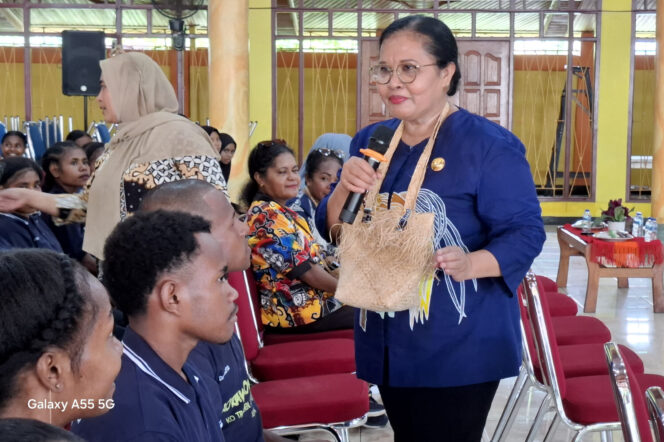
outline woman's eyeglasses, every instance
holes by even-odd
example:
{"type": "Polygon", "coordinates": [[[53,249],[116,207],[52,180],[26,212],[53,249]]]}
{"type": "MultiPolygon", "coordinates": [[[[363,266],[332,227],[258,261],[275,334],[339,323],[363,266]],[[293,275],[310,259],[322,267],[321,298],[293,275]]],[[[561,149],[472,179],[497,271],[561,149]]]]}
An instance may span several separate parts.
{"type": "Polygon", "coordinates": [[[389,83],[395,70],[397,75],[397,76],[402,83],[407,84],[414,82],[421,68],[429,66],[436,66],[438,63],[434,63],[422,65],[415,64],[415,63],[404,62],[397,65],[396,70],[384,64],[377,65],[370,68],[371,80],[380,84],[385,84],[389,83]]]}
{"type": "Polygon", "coordinates": [[[331,155],[343,160],[345,159],[345,152],[342,150],[333,149],[325,148],[318,148],[316,151],[320,152],[323,156],[329,156],[331,155]]]}

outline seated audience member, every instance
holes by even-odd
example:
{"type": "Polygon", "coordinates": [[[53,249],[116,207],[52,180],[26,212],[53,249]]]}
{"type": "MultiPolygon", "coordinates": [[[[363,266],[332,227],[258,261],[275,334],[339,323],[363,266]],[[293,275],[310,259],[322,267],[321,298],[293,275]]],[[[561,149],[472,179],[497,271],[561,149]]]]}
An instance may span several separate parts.
{"type": "Polygon", "coordinates": [[[91,136],[82,130],[73,130],[66,136],[66,141],[74,142],[77,146],[82,147],[94,141],[91,136]]]}
{"type": "Polygon", "coordinates": [[[179,212],[156,211],[149,213],[138,213],[117,225],[105,243],[103,264],[104,282],[116,304],[130,319],[123,338],[124,352],[120,374],[116,380],[115,407],[106,415],[74,424],[73,431],[86,439],[99,441],[223,441],[221,403],[217,386],[196,367],[187,361],[191,352],[200,341],[223,343],[231,338],[236,320],[236,291],[227,283],[228,259],[221,246],[210,233],[210,224],[202,218],[179,212]]]}
{"type": "Polygon", "coordinates": [[[1,146],[1,153],[4,158],[15,157],[23,157],[28,143],[27,136],[23,133],[19,131],[9,131],[2,137],[1,146]]]}
{"type": "Polygon", "coordinates": [[[236,149],[236,143],[234,139],[228,134],[224,133],[220,133],[220,140],[221,144],[220,155],[220,165],[225,178],[228,183],[230,175],[232,159],[235,153],[236,149]]]}
{"type": "MultiPolygon", "coordinates": [[[[42,167],[45,173],[44,183],[42,187],[43,191],[54,194],[73,194],[81,192],[90,177],[90,169],[87,156],[84,150],[71,141],[57,142],[47,150],[42,159],[42,167]]],[[[43,214],[44,220],[56,237],[65,253],[83,264],[93,274],[97,274],[97,265],[96,260],[82,249],[84,230],[84,225],[79,223],[56,226],[51,216],[43,214]]]]}
{"type": "MultiPolygon", "coordinates": [[[[5,250],[17,248],[42,248],[62,252],[62,249],[58,241],[43,219],[40,213],[28,206],[20,208],[10,213],[0,212],[0,250],[5,250]]],[[[0,189],[17,188],[31,189],[41,191],[41,184],[43,173],[40,167],[31,159],[20,157],[10,157],[0,162],[0,189]]]]}
{"type": "Polygon", "coordinates": [[[92,142],[85,145],[84,147],[88,160],[91,170],[91,172],[94,172],[96,168],[96,162],[99,157],[103,154],[105,148],[105,144],[100,142],[92,142]]]}
{"type": "Polygon", "coordinates": [[[86,442],[72,433],[61,428],[56,427],[37,420],[27,419],[0,419],[0,433],[3,442],[86,442]]]}
{"type": "Polygon", "coordinates": [[[216,151],[219,152],[221,151],[221,143],[220,132],[215,127],[209,126],[201,126],[209,136],[216,151]]]}
{"type": "Polygon", "coordinates": [[[249,154],[248,165],[250,180],[243,191],[242,201],[250,206],[247,213],[247,222],[249,226],[249,244],[252,249],[252,267],[261,300],[263,324],[267,333],[305,333],[348,328],[353,328],[354,308],[340,305],[333,297],[337,284],[337,279],[326,271],[321,262],[320,246],[316,243],[306,220],[287,207],[287,201],[296,197],[300,183],[298,167],[292,151],[282,140],[260,142],[249,154]]]}
{"type": "Polygon", "coordinates": [[[103,414],[112,407],[113,383],[120,369],[122,346],[112,335],[113,321],[108,294],[100,282],[69,257],[47,250],[14,250],[0,253],[0,280],[2,284],[2,308],[0,312],[0,418],[22,418],[33,419],[63,427],[75,419],[93,417],[103,414]]]}
{"type": "Polygon", "coordinates": [[[337,182],[337,175],[343,164],[345,152],[341,150],[335,150],[327,148],[317,148],[311,150],[305,161],[304,168],[304,183],[297,197],[289,202],[289,207],[294,211],[307,220],[315,240],[324,250],[326,260],[334,261],[335,248],[318,232],[315,222],[315,213],[318,203],[330,193],[332,184],[337,182]]]}
{"type": "Polygon", "coordinates": [[[236,144],[234,139],[228,134],[219,132],[216,128],[209,126],[201,126],[207,132],[211,139],[215,148],[220,154],[220,158],[219,162],[224,177],[227,183],[230,176],[231,166],[231,162],[236,149],[236,144]]]}
{"type": "MultiPolygon", "coordinates": [[[[212,379],[218,385],[223,404],[222,413],[224,438],[228,441],[260,441],[264,439],[268,441],[286,440],[270,432],[263,432],[260,414],[249,390],[250,383],[245,365],[245,358],[240,340],[234,333],[231,340],[224,344],[217,344],[202,342],[192,351],[189,361],[212,379]]],[[[208,183],[198,180],[182,180],[161,185],[150,191],[139,208],[139,212],[148,212],[159,210],[181,211],[206,218],[210,222],[212,234],[221,244],[228,257],[228,272],[247,270],[250,264],[250,251],[245,236],[248,230],[246,223],[240,221],[224,193],[208,183]]]]}

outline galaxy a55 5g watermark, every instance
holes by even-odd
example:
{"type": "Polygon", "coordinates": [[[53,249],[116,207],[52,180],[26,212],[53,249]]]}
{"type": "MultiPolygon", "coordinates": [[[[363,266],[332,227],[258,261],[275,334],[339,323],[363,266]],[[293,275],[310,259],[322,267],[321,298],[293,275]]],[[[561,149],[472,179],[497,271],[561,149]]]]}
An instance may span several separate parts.
{"type": "Polygon", "coordinates": [[[65,412],[72,409],[85,410],[109,410],[114,408],[114,399],[75,399],[72,401],[53,401],[46,399],[36,400],[38,399],[29,399],[26,404],[30,410],[47,410],[65,412]]]}

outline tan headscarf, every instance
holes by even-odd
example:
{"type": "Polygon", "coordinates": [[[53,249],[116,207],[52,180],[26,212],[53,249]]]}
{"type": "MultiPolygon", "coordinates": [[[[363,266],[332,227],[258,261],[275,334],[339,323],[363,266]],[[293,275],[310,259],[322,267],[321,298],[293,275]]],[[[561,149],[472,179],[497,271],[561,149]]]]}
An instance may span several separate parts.
{"type": "Polygon", "coordinates": [[[149,57],[141,53],[132,52],[118,55],[100,62],[103,80],[110,93],[112,106],[119,121],[118,131],[106,148],[104,159],[90,180],[86,226],[83,249],[97,257],[103,259],[103,248],[105,240],[121,218],[123,174],[132,166],[148,162],[187,156],[207,156],[219,159],[219,155],[205,131],[189,120],[176,114],[178,103],[172,86],[159,66],[149,57]]]}

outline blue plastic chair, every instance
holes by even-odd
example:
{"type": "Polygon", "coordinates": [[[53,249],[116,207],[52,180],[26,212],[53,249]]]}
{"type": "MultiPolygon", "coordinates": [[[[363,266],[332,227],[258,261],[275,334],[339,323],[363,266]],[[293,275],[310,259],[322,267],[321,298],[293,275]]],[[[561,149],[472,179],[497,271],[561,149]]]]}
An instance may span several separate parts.
{"type": "Polygon", "coordinates": [[[5,136],[6,132],[7,132],[6,127],[4,123],[0,123],[0,140],[5,136]]]}
{"type": "Polygon", "coordinates": [[[96,129],[98,133],[100,139],[102,143],[106,143],[110,142],[111,138],[109,130],[105,124],[103,123],[99,123],[96,125],[96,129]]]}
{"type": "Polygon", "coordinates": [[[28,123],[28,140],[31,148],[34,153],[34,160],[39,164],[46,150],[46,144],[44,139],[42,135],[42,128],[45,128],[46,123],[42,121],[43,122],[32,122],[28,123]]]}
{"type": "Polygon", "coordinates": [[[58,138],[59,131],[57,130],[56,123],[53,121],[49,121],[48,124],[48,144],[47,148],[59,141],[58,138]]]}

